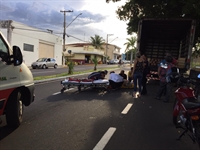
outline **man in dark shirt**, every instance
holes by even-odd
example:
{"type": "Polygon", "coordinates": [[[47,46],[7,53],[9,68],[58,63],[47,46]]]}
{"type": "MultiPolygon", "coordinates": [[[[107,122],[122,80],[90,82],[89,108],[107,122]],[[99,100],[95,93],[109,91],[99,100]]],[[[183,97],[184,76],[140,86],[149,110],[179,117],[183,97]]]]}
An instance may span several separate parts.
{"type": "Polygon", "coordinates": [[[127,80],[127,76],[124,72],[124,70],[120,70],[122,71],[118,74],[123,77],[123,79],[127,80]]]}
{"type": "Polygon", "coordinates": [[[89,75],[88,78],[89,79],[97,80],[100,79],[104,79],[105,77],[106,74],[107,76],[107,70],[104,71],[94,72],[89,75]]]}

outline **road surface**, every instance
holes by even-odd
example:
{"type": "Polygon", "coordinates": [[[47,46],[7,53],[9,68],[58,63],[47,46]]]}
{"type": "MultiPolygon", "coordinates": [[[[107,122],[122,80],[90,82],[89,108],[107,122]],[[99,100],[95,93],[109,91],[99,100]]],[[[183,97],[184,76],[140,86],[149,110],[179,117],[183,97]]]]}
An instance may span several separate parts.
{"type": "Polygon", "coordinates": [[[173,101],[166,103],[154,99],[158,84],[156,81],[147,84],[148,94],[139,98],[132,98],[133,89],[122,89],[117,91],[107,92],[103,92],[96,89],[88,89],[78,92],[76,88],[66,91],[62,95],[60,92],[61,87],[59,81],[47,82],[36,85],[35,93],[36,95],[35,101],[29,107],[25,107],[23,122],[20,127],[14,130],[6,126],[5,117],[3,116],[3,124],[0,125],[0,149],[3,150],[7,149],[12,150],[16,149],[33,150],[43,149],[46,150],[97,150],[165,150],[193,150],[197,149],[197,145],[194,145],[188,136],[184,136],[181,141],[176,141],[176,138],[181,134],[181,130],[176,129],[172,123],[172,111],[173,101]]]}

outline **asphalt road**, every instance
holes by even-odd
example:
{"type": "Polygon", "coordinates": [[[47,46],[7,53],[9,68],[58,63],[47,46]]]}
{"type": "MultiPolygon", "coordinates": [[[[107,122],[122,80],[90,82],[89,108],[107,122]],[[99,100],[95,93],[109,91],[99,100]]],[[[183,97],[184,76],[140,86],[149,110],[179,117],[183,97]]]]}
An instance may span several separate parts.
{"type": "MultiPolygon", "coordinates": [[[[68,68],[58,67],[60,68],[54,69],[55,68],[41,69],[31,69],[31,71],[34,77],[41,76],[54,75],[63,73],[67,73],[68,72],[68,68]]],[[[80,71],[91,70],[94,68],[94,65],[77,65],[75,66],[74,67],[74,72],[80,71]]],[[[97,67],[97,69],[101,69],[110,68],[116,67],[119,65],[112,65],[98,64],[97,67]]]]}
{"type": "Polygon", "coordinates": [[[11,129],[6,126],[5,117],[3,117],[3,124],[0,125],[0,149],[3,150],[7,149],[10,150],[20,149],[29,150],[39,150],[37,149],[54,150],[98,150],[155,150],[193,150],[197,149],[197,145],[194,145],[188,136],[184,136],[181,141],[176,141],[176,138],[181,134],[181,130],[176,129],[172,123],[172,108],[173,102],[165,103],[154,99],[158,84],[156,81],[147,84],[148,91],[148,95],[137,98],[132,98],[132,89],[125,89],[109,92],[105,92],[95,89],[88,89],[78,92],[76,88],[66,91],[62,95],[60,92],[61,87],[59,81],[54,81],[37,84],[35,89],[36,99],[29,107],[25,107],[23,122],[19,128],[15,129],[11,129]]]}

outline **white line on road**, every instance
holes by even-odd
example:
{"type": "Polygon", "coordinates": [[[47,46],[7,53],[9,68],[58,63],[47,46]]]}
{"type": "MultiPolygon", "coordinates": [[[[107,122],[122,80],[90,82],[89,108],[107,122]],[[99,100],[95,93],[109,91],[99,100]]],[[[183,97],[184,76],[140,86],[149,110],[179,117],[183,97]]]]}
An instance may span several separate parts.
{"type": "MultiPolygon", "coordinates": [[[[69,88],[71,89],[67,89],[63,92],[69,91],[74,89],[76,88],[69,88]]],[[[57,92],[55,93],[51,94],[53,95],[57,95],[61,93],[62,92],[57,92]]]]}
{"type": "Polygon", "coordinates": [[[121,113],[123,114],[127,114],[130,109],[131,108],[133,104],[131,103],[129,103],[121,113]]]}
{"type": "Polygon", "coordinates": [[[62,92],[57,92],[55,93],[51,95],[57,95],[61,93],[62,92]]]}
{"type": "Polygon", "coordinates": [[[116,130],[116,128],[112,127],[110,127],[101,139],[94,148],[93,150],[103,150],[106,145],[116,130]]]}

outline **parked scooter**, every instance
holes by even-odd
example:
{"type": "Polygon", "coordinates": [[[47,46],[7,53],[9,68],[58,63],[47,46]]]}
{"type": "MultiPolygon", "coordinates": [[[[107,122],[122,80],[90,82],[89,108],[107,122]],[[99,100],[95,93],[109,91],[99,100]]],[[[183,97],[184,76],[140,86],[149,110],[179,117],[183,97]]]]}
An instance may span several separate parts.
{"type": "Polygon", "coordinates": [[[173,112],[173,122],[176,127],[177,128],[181,128],[184,130],[182,134],[178,137],[178,140],[180,140],[182,136],[186,134],[187,133],[194,143],[197,143],[200,149],[200,101],[198,101],[198,93],[199,89],[198,87],[200,83],[198,80],[200,80],[200,75],[199,74],[195,81],[190,78],[186,78],[182,77],[181,76],[178,82],[178,88],[175,92],[175,100],[173,112]]]}

